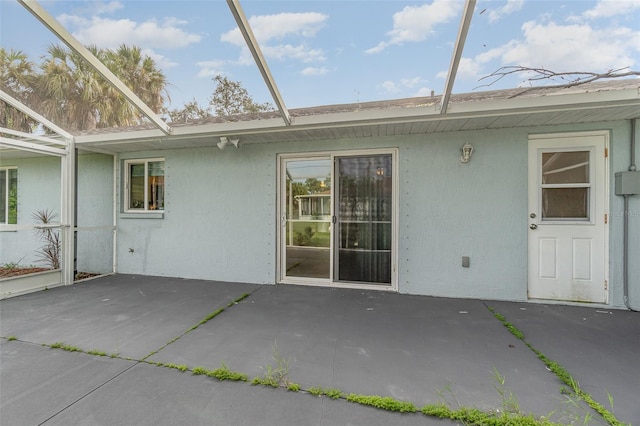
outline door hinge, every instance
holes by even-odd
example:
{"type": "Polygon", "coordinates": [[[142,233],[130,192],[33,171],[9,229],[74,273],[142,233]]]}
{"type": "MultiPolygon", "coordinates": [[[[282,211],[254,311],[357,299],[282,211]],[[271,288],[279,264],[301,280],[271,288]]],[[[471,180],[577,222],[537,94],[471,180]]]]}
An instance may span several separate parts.
{"type": "Polygon", "coordinates": [[[608,289],[608,282],[606,279],[604,282],[604,290],[607,291],[608,289]]]}
{"type": "Polygon", "coordinates": [[[608,147],[605,147],[604,150],[604,157],[607,158],[608,158],[608,147]]]}
{"type": "Polygon", "coordinates": [[[608,224],[608,214],[605,213],[604,216],[604,223],[607,224],[608,224]]]}

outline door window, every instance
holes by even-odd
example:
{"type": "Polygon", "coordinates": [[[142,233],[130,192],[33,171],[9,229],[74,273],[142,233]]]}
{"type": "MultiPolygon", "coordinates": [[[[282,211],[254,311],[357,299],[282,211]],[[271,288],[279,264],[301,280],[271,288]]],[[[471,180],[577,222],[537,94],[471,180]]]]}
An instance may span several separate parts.
{"type": "Polygon", "coordinates": [[[590,165],[590,151],[561,151],[557,152],[541,152],[541,198],[540,203],[541,217],[543,221],[568,220],[586,221],[590,219],[590,196],[591,188],[590,165]]]}

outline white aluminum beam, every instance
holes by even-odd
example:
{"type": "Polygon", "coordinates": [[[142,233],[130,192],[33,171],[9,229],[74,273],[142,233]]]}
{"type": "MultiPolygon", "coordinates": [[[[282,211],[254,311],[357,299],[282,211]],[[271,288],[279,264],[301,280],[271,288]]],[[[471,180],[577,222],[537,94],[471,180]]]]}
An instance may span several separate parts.
{"type": "Polygon", "coordinates": [[[63,149],[45,146],[39,144],[16,140],[0,136],[0,146],[5,146],[15,148],[26,151],[33,152],[41,154],[54,155],[58,156],[63,157],[67,154],[67,150],[63,149]]]}
{"type": "MultiPolygon", "coordinates": [[[[4,91],[0,90],[0,99],[4,101],[8,104],[22,112],[40,123],[54,132],[67,139],[71,139],[73,137],[70,133],[56,125],[41,115],[31,109],[16,99],[12,97],[4,91]]],[[[61,144],[67,144],[61,142],[61,144]]]]}
{"type": "Polygon", "coordinates": [[[227,0],[228,5],[233,16],[237,23],[239,29],[243,36],[261,74],[284,121],[287,126],[291,125],[292,121],[291,117],[268,66],[241,6],[239,0],[227,0]]]}
{"type": "Polygon", "coordinates": [[[61,230],[62,238],[61,259],[62,279],[63,285],[71,285],[74,281],[75,261],[76,257],[75,248],[75,225],[76,199],[75,192],[77,187],[76,182],[76,168],[75,141],[72,139],[68,148],[67,155],[63,156],[61,160],[61,220],[62,226],[61,230]]]}
{"type": "Polygon", "coordinates": [[[90,66],[94,68],[107,82],[119,92],[143,114],[168,136],[171,132],[171,128],[157,114],[120,80],[82,44],[34,0],[18,0],[18,1],[70,48],[84,58],[90,66]]]}
{"type": "Polygon", "coordinates": [[[449,69],[441,102],[441,114],[445,114],[447,112],[449,100],[452,92],[464,46],[477,0],[466,0],[460,25],[456,41],[453,52],[451,63],[449,69]]]}
{"type": "Polygon", "coordinates": [[[69,141],[62,140],[58,140],[47,137],[36,135],[2,127],[0,127],[0,133],[8,134],[14,136],[27,139],[51,144],[67,146],[69,141]]]}

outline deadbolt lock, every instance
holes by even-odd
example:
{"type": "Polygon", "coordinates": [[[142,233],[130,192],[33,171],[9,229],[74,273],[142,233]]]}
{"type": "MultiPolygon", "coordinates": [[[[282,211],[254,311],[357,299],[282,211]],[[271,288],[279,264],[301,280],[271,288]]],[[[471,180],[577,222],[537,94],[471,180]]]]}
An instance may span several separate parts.
{"type": "Polygon", "coordinates": [[[531,219],[536,218],[536,214],[535,213],[531,213],[530,216],[531,219]]]}

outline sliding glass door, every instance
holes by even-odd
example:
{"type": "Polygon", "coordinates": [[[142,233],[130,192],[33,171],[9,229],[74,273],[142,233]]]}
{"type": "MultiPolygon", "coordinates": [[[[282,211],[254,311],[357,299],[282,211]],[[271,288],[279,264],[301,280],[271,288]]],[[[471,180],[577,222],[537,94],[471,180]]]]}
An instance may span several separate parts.
{"type": "Polygon", "coordinates": [[[326,158],[313,159],[289,160],[284,161],[285,176],[284,180],[286,193],[284,211],[284,228],[282,232],[285,252],[285,275],[289,277],[297,277],[323,279],[330,279],[331,259],[331,158],[326,158]]]}
{"type": "Polygon", "coordinates": [[[336,170],[338,178],[336,212],[337,222],[336,279],[340,281],[357,282],[391,285],[392,211],[393,201],[392,160],[391,155],[366,156],[341,157],[336,159],[336,170]]]}
{"type": "Polygon", "coordinates": [[[396,195],[394,189],[394,151],[359,152],[345,152],[307,157],[297,156],[281,156],[280,198],[280,281],[303,284],[341,286],[394,286],[395,216],[396,195]]]}

